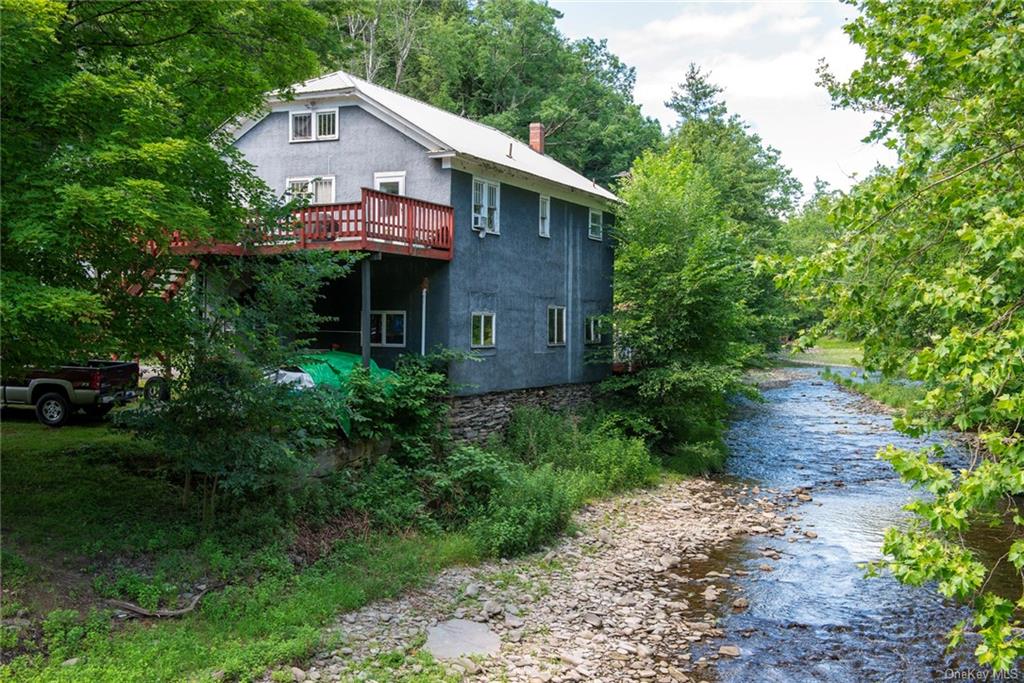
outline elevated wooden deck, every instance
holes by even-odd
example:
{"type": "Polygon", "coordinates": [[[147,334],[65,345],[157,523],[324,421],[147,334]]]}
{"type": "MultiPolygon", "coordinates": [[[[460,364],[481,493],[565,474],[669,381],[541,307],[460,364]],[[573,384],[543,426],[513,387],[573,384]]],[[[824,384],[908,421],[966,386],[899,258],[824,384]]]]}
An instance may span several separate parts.
{"type": "Polygon", "coordinates": [[[185,242],[176,238],[171,243],[172,252],[184,254],[269,254],[301,249],[353,250],[390,253],[450,261],[453,253],[454,212],[451,206],[381,192],[363,187],[360,202],[314,205],[295,211],[292,221],[286,221],[269,233],[258,235],[246,244],[185,242]]]}

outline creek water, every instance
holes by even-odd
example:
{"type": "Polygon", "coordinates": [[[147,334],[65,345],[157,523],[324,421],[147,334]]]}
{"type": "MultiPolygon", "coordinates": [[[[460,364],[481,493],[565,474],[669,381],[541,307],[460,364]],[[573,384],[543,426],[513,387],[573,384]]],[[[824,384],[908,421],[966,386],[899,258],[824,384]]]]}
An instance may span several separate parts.
{"type": "MultiPolygon", "coordinates": [[[[947,655],[944,636],[967,612],[941,597],[933,587],[910,588],[889,577],[867,578],[859,564],[879,558],[884,531],[906,519],[902,507],[914,494],[875,453],[887,444],[912,447],[924,444],[893,431],[889,415],[864,409],[864,401],[820,377],[817,368],[786,369],[789,382],[763,391],[764,402],[740,402],[728,436],[728,476],[765,489],[808,488],[814,499],[788,511],[799,516],[797,539],[748,536],[716,551],[701,570],[743,570],[724,583],[731,596],[716,607],[724,639],[694,646],[694,656],[712,656],[723,642],[740,646],[741,657],[719,659],[714,677],[722,681],[898,681],[965,680],[980,673],[968,646],[947,655]],[[732,611],[731,600],[741,595],[749,599],[748,609],[732,611]],[[780,555],[778,561],[766,560],[772,549],[780,555]],[[807,539],[802,531],[815,531],[817,538],[807,539]],[[772,572],[758,569],[769,561],[772,572]]],[[[982,553],[998,553],[999,539],[975,539],[982,553]]],[[[967,453],[949,446],[947,458],[966,459],[967,453]]],[[[1024,674],[1016,671],[1013,680],[1024,680],[1024,674]]]]}

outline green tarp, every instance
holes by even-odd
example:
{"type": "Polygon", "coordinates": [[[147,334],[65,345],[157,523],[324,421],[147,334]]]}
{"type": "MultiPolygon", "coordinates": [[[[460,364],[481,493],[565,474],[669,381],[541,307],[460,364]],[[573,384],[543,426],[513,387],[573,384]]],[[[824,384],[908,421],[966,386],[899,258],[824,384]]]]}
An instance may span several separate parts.
{"type": "MultiPolygon", "coordinates": [[[[326,385],[346,392],[349,377],[354,369],[360,367],[362,362],[361,356],[355,354],[337,351],[325,351],[315,353],[303,354],[295,359],[295,364],[310,376],[317,386],[326,385]]],[[[394,372],[380,368],[375,362],[370,360],[370,375],[373,380],[388,383],[394,372]]],[[[350,416],[346,413],[341,416],[341,423],[344,431],[347,436],[350,430],[350,416]]]]}

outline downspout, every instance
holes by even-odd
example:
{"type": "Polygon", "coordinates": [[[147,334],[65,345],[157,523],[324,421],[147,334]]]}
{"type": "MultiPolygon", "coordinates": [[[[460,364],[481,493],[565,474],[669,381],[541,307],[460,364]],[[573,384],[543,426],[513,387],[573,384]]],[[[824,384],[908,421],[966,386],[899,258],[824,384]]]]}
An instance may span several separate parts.
{"type": "Polygon", "coordinates": [[[571,213],[567,203],[565,211],[568,216],[566,234],[566,248],[565,305],[565,316],[564,323],[567,370],[566,383],[572,383],[572,349],[570,335],[570,322],[572,310],[571,306],[572,274],[572,258],[573,252],[572,245],[575,228],[571,213]]]}
{"type": "Polygon", "coordinates": [[[427,306],[428,278],[423,278],[421,285],[421,329],[420,350],[421,356],[426,356],[426,344],[427,306]]]}

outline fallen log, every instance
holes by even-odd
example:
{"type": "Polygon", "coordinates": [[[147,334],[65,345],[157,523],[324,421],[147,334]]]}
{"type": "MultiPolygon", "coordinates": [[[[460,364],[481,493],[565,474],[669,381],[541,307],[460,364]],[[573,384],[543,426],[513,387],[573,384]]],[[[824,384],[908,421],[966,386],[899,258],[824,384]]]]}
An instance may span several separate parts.
{"type": "Polygon", "coordinates": [[[202,590],[194,596],[186,607],[175,609],[170,609],[150,610],[139,606],[129,602],[113,599],[107,600],[110,604],[136,616],[155,618],[173,618],[182,616],[194,610],[203,596],[215,586],[210,586],[202,590]]]}

